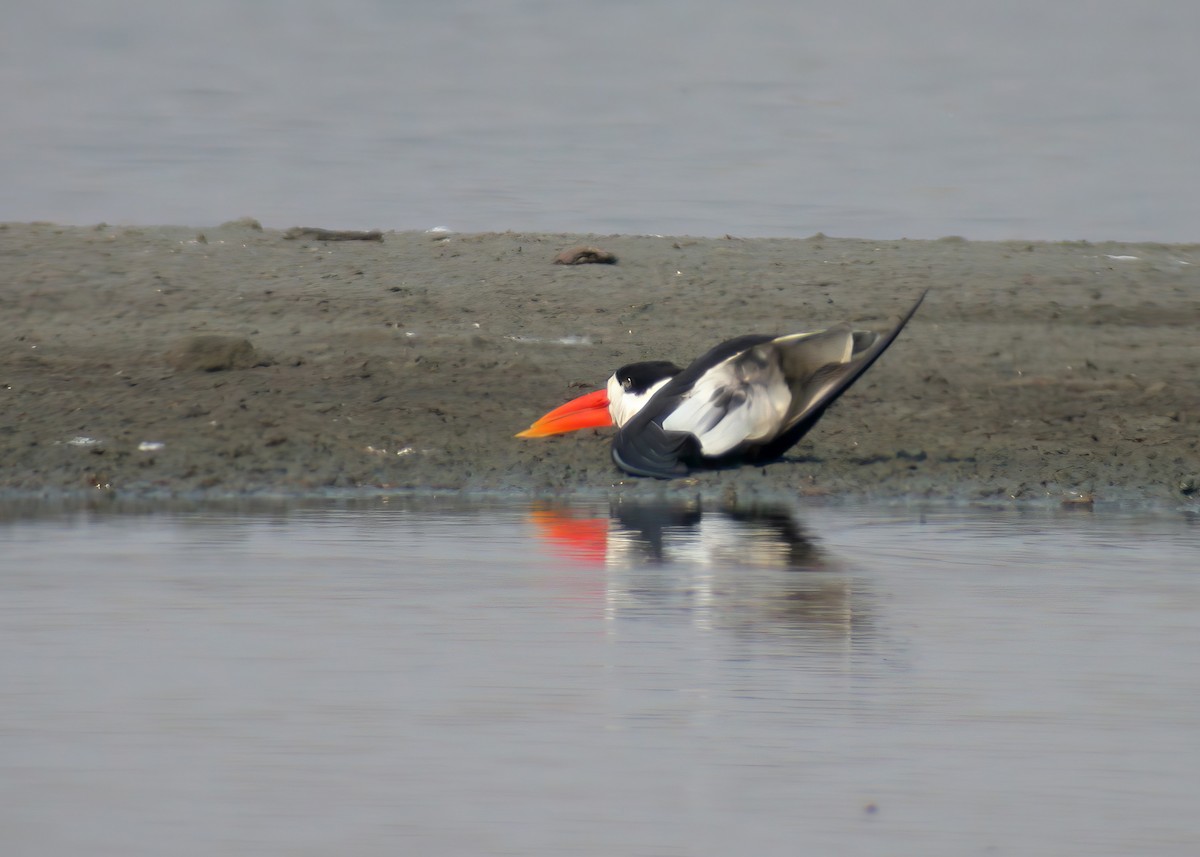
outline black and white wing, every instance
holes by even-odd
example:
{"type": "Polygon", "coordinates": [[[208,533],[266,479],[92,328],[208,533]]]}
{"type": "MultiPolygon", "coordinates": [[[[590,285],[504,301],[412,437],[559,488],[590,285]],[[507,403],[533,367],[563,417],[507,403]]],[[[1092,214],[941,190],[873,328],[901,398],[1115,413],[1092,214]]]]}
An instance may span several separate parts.
{"type": "Polygon", "coordinates": [[[926,295],[924,291],[914,304],[892,329],[883,334],[867,331],[852,330],[843,324],[816,335],[841,337],[841,343],[850,349],[838,360],[827,360],[831,354],[824,348],[812,349],[817,343],[801,334],[792,344],[788,344],[789,337],[781,337],[775,341],[783,351],[782,364],[792,392],[792,404],[781,431],[773,438],[749,451],[747,459],[755,462],[770,461],[778,458],[801,439],[816,423],[824,413],[890,346],[920,306],[926,295]]]}
{"type": "Polygon", "coordinates": [[[767,342],[744,350],[704,372],[670,412],[661,419],[661,427],[668,432],[685,432],[696,438],[701,455],[714,458],[725,455],[745,443],[767,439],[777,433],[784,424],[792,397],[774,342],[767,342]]]}

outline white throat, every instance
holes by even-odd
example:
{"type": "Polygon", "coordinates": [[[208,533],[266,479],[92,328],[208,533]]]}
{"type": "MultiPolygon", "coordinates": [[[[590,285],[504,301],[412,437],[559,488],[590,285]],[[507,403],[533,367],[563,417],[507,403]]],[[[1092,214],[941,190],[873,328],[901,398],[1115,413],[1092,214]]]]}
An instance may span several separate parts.
{"type": "Polygon", "coordinates": [[[671,379],[666,377],[653,385],[644,392],[636,393],[625,390],[614,374],[608,381],[607,388],[609,403],[609,412],[615,426],[621,427],[634,417],[653,397],[655,393],[671,379]]]}

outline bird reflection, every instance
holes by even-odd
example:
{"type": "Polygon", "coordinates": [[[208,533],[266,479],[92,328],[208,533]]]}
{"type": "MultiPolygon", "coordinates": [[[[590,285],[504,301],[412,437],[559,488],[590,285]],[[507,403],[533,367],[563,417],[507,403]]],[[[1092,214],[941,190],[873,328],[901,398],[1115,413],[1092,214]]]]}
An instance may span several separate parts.
{"type": "Polygon", "coordinates": [[[613,507],[610,514],[616,525],[613,529],[616,539],[610,539],[610,548],[639,555],[643,560],[657,563],[681,561],[707,565],[732,564],[744,566],[807,569],[823,568],[824,561],[818,549],[789,512],[775,507],[728,508],[705,514],[698,503],[672,505],[632,503],[620,503],[613,507]]]}
{"type": "Polygon", "coordinates": [[[695,621],[751,634],[797,632],[845,642],[861,633],[868,619],[850,577],[843,575],[788,508],[770,505],[729,506],[708,510],[699,502],[613,502],[606,517],[591,516],[566,508],[536,508],[530,516],[538,536],[565,565],[579,571],[588,568],[597,570],[584,590],[601,599],[612,616],[653,611],[687,612],[695,621]]]}
{"type": "Polygon", "coordinates": [[[614,502],[607,517],[588,516],[565,508],[535,508],[529,516],[540,537],[562,556],[575,560],[601,562],[609,566],[633,563],[660,565],[674,563],[710,565],[728,564],[766,568],[819,569],[826,567],[826,558],[790,512],[784,508],[772,506],[730,507],[706,512],[699,502],[651,503],[650,502],[614,502]]]}

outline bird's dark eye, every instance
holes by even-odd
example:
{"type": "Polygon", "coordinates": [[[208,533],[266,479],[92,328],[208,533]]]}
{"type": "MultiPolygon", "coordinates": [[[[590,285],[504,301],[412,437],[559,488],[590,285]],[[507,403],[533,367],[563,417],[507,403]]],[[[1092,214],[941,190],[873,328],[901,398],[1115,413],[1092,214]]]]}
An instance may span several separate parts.
{"type": "Polygon", "coordinates": [[[632,385],[632,381],[630,378],[622,379],[621,384],[624,390],[628,391],[632,385]]]}

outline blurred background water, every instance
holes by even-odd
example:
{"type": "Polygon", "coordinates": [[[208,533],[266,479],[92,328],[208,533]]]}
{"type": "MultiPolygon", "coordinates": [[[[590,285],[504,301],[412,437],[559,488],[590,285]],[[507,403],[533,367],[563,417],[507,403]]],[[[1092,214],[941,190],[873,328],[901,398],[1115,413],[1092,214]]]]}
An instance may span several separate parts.
{"type": "Polygon", "coordinates": [[[763,236],[937,237],[1184,241],[1200,239],[1200,163],[1197,157],[1200,5],[1184,0],[1137,5],[1106,0],[1021,0],[805,3],[759,0],[749,2],[478,0],[420,3],[235,0],[166,4],[132,0],[6,2],[0,37],[0,220],[206,225],[250,215],[273,227],[304,225],[395,229],[524,230],[763,236]]]}
{"type": "Polygon", "coordinates": [[[1200,755],[1200,533],[1195,516],[760,507],[716,511],[695,505],[473,506],[391,502],[119,513],[4,509],[0,529],[0,852],[13,855],[414,854],[630,855],[849,854],[1193,855],[1200,840],[1194,804],[1200,755]]]}

